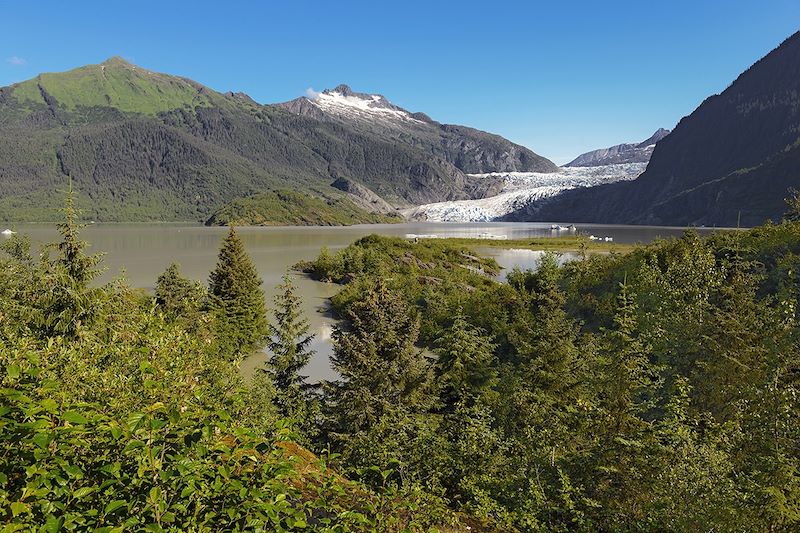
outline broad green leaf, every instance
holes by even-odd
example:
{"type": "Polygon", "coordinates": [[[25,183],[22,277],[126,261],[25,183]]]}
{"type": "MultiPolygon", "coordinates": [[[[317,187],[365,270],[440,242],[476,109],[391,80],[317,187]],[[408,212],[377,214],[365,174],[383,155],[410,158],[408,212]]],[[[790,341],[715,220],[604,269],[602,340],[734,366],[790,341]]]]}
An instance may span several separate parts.
{"type": "Polygon", "coordinates": [[[83,487],[78,489],[73,493],[74,497],[79,499],[84,497],[90,494],[95,491],[95,487],[83,487]]]}
{"type": "Polygon", "coordinates": [[[63,415],[63,419],[73,424],[80,425],[84,425],[88,423],[88,419],[81,414],[75,411],[66,411],[63,415]]]}
{"type": "Polygon", "coordinates": [[[127,502],[124,500],[113,500],[107,504],[104,510],[104,514],[108,515],[112,513],[122,507],[127,506],[127,502]]]}
{"type": "Polygon", "coordinates": [[[57,517],[52,515],[47,518],[43,529],[49,533],[58,533],[62,526],[64,521],[64,517],[57,517]]]}
{"type": "Polygon", "coordinates": [[[58,410],[58,403],[52,399],[48,398],[41,401],[41,404],[47,412],[54,413],[58,410]]]}
{"type": "Polygon", "coordinates": [[[127,424],[130,431],[135,431],[140,425],[142,421],[146,416],[146,413],[136,412],[128,416],[127,420],[127,424]]]}
{"type": "Polygon", "coordinates": [[[29,510],[28,504],[21,502],[12,502],[10,505],[11,510],[14,517],[18,516],[23,513],[29,510]]]}
{"type": "Polygon", "coordinates": [[[47,449],[47,448],[52,440],[52,437],[50,433],[43,432],[39,432],[32,437],[32,441],[38,446],[43,449],[47,449]]]}
{"type": "Polygon", "coordinates": [[[68,465],[64,467],[64,471],[69,475],[72,477],[78,478],[82,478],[83,477],[83,473],[81,469],[77,466],[75,465],[68,465]]]}

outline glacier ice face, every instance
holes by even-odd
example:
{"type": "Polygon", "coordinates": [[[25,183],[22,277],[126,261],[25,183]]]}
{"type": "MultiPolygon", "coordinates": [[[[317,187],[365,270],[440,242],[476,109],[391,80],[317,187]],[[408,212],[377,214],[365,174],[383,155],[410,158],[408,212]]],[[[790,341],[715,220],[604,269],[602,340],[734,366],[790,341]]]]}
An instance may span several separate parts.
{"type": "Polygon", "coordinates": [[[646,169],[647,163],[626,163],[610,165],[589,167],[562,167],[555,173],[514,172],[473,175],[468,176],[476,179],[489,177],[502,178],[504,183],[501,193],[495,196],[474,200],[449,201],[427,204],[408,209],[403,212],[406,217],[415,220],[426,220],[436,222],[485,222],[492,221],[543,199],[554,196],[566,190],[582,187],[589,187],[637,178],[646,169]]]}

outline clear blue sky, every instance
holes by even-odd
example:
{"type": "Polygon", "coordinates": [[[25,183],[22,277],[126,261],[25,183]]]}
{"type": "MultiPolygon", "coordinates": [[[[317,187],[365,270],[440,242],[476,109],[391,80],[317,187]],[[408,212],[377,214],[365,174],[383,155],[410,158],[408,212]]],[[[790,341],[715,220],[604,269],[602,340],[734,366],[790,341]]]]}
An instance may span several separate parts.
{"type": "Polygon", "coordinates": [[[658,127],[672,127],[707,96],[722,90],[743,70],[800,28],[799,0],[639,1],[530,2],[492,1],[325,1],[261,2],[85,1],[0,1],[0,86],[23,80],[45,71],[61,71],[120,55],[148,69],[184,75],[218,90],[245,91],[261,103],[284,101],[303,94],[309,86],[319,90],[346,82],[358,91],[382,93],[396,103],[413,111],[423,111],[441,122],[464,124],[504,135],[562,164],[583,151],[627,141],[642,140],[658,127]]]}

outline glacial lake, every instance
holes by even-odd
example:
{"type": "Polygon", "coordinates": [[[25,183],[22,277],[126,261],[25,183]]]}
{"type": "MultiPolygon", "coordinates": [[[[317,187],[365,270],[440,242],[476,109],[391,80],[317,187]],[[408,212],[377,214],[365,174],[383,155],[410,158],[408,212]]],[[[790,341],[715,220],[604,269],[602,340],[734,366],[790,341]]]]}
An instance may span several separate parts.
{"type": "MultiPolygon", "coordinates": [[[[226,228],[179,224],[96,224],[86,227],[82,237],[91,244],[91,252],[105,252],[104,263],[106,270],[100,281],[107,281],[123,275],[131,286],[152,290],[158,276],[173,262],[179,263],[184,276],[206,282],[209,271],[214,267],[220,242],[227,232],[226,228]]],[[[263,279],[266,296],[270,307],[274,291],[283,276],[297,261],[314,259],[323,246],[333,250],[345,247],[357,239],[370,234],[401,236],[411,234],[447,237],[480,237],[486,234],[505,236],[510,239],[557,236],[547,223],[407,223],[382,225],[361,225],[345,227],[251,227],[238,230],[263,279]]],[[[305,371],[312,381],[335,377],[328,360],[331,351],[330,336],[334,320],[327,311],[329,298],[340,289],[337,285],[313,281],[300,274],[293,274],[315,337],[312,347],[317,353],[305,371]]],[[[680,236],[685,230],[681,228],[599,225],[578,225],[578,232],[604,237],[609,235],[617,243],[650,242],[659,237],[680,236]]],[[[494,257],[503,268],[500,279],[512,268],[536,268],[542,252],[487,247],[478,249],[482,254],[494,257]]],[[[34,243],[50,242],[59,238],[54,224],[23,224],[13,228],[20,233],[29,235],[34,243]]],[[[248,375],[264,362],[264,355],[259,354],[244,361],[242,372],[248,375]]],[[[712,229],[702,229],[700,233],[708,233],[712,229]]],[[[564,254],[563,261],[570,258],[570,254],[564,254]]]]}

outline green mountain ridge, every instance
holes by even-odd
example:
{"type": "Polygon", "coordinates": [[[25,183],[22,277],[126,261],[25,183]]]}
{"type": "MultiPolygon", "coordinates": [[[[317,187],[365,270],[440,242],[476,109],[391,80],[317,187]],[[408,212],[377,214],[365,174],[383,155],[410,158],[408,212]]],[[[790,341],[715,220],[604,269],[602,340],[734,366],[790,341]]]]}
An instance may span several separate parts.
{"type": "Polygon", "coordinates": [[[206,221],[206,225],[229,226],[309,225],[318,226],[333,226],[372,223],[397,223],[404,219],[399,215],[371,213],[355,205],[350,199],[341,196],[325,197],[287,190],[261,192],[248,197],[237,199],[218,210],[206,221]]]}
{"type": "Polygon", "coordinates": [[[150,116],[180,108],[209,107],[222,105],[225,100],[220,94],[187,78],[167,75],[140,68],[119,57],[113,57],[99,64],[83,66],[63,73],[43,73],[32,79],[11,86],[11,92],[18,101],[33,112],[43,106],[49,106],[54,99],[63,109],[74,112],[93,107],[110,107],[124,113],[142,114],[150,116]]]}
{"type": "Polygon", "coordinates": [[[548,168],[553,163],[500,137],[467,128],[440,125],[407,130],[355,121],[332,120],[298,115],[280,105],[260,105],[242,93],[221,93],[186,78],[153,72],[116,57],[96,65],[89,65],[65,72],[41,74],[32,79],[0,89],[0,221],[47,221],[56,219],[61,190],[70,178],[83,199],[87,217],[100,221],[205,221],[217,210],[235,200],[265,191],[283,189],[335,198],[345,196],[330,184],[345,177],[396,206],[475,197],[486,192],[471,188],[466,172],[513,169],[548,168]],[[515,153],[513,160],[498,158],[502,153],[515,153]]]}

